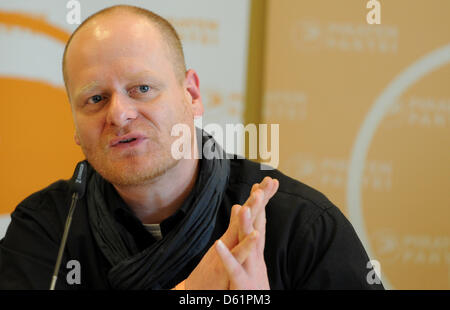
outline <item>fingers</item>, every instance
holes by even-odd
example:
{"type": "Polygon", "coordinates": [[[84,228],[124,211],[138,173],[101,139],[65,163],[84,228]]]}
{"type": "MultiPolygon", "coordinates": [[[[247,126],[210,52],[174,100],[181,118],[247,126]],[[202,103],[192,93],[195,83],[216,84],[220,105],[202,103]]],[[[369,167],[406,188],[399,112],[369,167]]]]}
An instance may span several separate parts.
{"type": "Polygon", "coordinates": [[[216,243],[215,248],[218,254],[229,277],[230,281],[233,286],[244,285],[248,282],[248,277],[244,269],[241,265],[235,258],[222,241],[219,239],[216,243]]]}
{"type": "Polygon", "coordinates": [[[228,248],[232,248],[239,242],[238,238],[238,234],[240,230],[239,212],[242,206],[237,204],[232,207],[231,212],[230,223],[227,230],[221,238],[220,238],[225,244],[228,248]]]}
{"type": "Polygon", "coordinates": [[[259,213],[267,204],[270,198],[272,198],[275,193],[278,189],[278,184],[279,184],[278,180],[269,177],[265,177],[261,183],[254,184],[251,189],[250,196],[244,204],[244,206],[250,207],[252,215],[252,221],[255,221],[256,217],[259,213]]]}
{"type": "Polygon", "coordinates": [[[239,242],[240,242],[255,229],[252,227],[254,226],[251,217],[251,211],[249,207],[245,206],[244,206],[240,209],[239,216],[239,230],[238,234],[239,234],[238,238],[239,242]]]}
{"type": "MultiPolygon", "coordinates": [[[[266,219],[264,209],[267,204],[269,199],[274,195],[278,188],[278,180],[267,177],[266,176],[261,183],[257,183],[252,186],[250,196],[243,206],[235,205],[232,207],[229,227],[221,239],[228,248],[232,248],[255,228],[259,231],[259,233],[264,235],[265,229],[264,231],[266,219]],[[247,215],[249,211],[250,210],[251,219],[248,221],[247,215]]],[[[265,238],[259,238],[263,240],[265,238]]]]}
{"type": "Polygon", "coordinates": [[[266,215],[265,208],[268,202],[278,190],[279,184],[278,180],[266,176],[261,183],[254,184],[251,189],[249,198],[242,206],[238,205],[233,206],[231,212],[230,224],[226,232],[222,238],[215,243],[215,249],[229,278],[232,287],[237,288],[251,286],[250,275],[254,276],[260,274],[260,264],[255,264],[255,262],[264,261],[265,232],[266,222],[266,215]]]}
{"type": "Polygon", "coordinates": [[[266,215],[265,208],[264,208],[257,217],[254,224],[254,228],[259,234],[259,238],[257,245],[258,253],[263,253],[265,245],[266,222],[266,215]]]}
{"type": "Polygon", "coordinates": [[[231,250],[231,252],[235,258],[238,263],[242,265],[246,260],[255,247],[259,236],[258,232],[254,230],[254,231],[249,234],[236,246],[231,250]]]}
{"type": "MultiPolygon", "coordinates": [[[[251,221],[256,229],[261,233],[265,232],[264,231],[266,221],[265,212],[265,208],[270,198],[277,192],[279,185],[279,181],[266,176],[260,184],[257,183],[253,185],[251,189],[251,193],[249,199],[245,202],[244,207],[241,211],[242,212],[246,211],[246,207],[250,208],[252,217],[251,221]]],[[[242,240],[242,232],[243,228],[241,225],[240,228],[241,234],[239,240],[242,240]]]]}
{"type": "Polygon", "coordinates": [[[265,201],[267,205],[268,200],[273,197],[273,196],[276,192],[278,189],[279,183],[277,179],[273,179],[267,176],[263,180],[258,187],[264,191],[265,201]]]}
{"type": "Polygon", "coordinates": [[[266,191],[264,202],[264,207],[257,216],[254,222],[254,228],[261,234],[259,242],[263,244],[264,246],[265,234],[266,216],[265,209],[266,204],[267,206],[268,201],[277,191],[279,186],[279,182],[275,179],[271,179],[271,184],[266,183],[266,185],[264,185],[264,181],[265,181],[269,178],[265,178],[261,186],[263,187],[266,186],[265,189],[265,193],[266,191]]]}

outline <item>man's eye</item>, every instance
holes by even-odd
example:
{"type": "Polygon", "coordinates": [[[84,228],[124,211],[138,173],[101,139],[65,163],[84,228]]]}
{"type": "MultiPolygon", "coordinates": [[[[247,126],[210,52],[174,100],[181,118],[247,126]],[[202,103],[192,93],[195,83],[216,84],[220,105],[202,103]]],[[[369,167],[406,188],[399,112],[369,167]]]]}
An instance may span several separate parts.
{"type": "Polygon", "coordinates": [[[140,92],[144,93],[148,92],[150,88],[149,87],[148,85],[140,85],[138,88],[140,92]]]}
{"type": "Polygon", "coordinates": [[[90,103],[91,103],[95,104],[99,102],[104,98],[100,95],[95,95],[91,97],[90,97],[88,101],[90,103]]]}
{"type": "Polygon", "coordinates": [[[147,93],[151,90],[150,86],[146,85],[139,85],[134,87],[128,92],[130,96],[139,96],[145,93],[147,93]]]}

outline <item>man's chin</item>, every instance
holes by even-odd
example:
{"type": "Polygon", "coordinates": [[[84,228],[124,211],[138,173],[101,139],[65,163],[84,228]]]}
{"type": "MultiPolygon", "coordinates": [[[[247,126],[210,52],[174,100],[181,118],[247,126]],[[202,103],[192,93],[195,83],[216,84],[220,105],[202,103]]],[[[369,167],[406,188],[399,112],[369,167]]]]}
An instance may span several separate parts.
{"type": "Polygon", "coordinates": [[[178,161],[172,159],[161,162],[153,162],[149,159],[144,163],[140,163],[133,161],[121,161],[110,163],[105,162],[96,164],[92,164],[95,170],[105,179],[109,182],[117,186],[135,186],[144,185],[153,181],[164,174],[176,165],[178,161]]]}

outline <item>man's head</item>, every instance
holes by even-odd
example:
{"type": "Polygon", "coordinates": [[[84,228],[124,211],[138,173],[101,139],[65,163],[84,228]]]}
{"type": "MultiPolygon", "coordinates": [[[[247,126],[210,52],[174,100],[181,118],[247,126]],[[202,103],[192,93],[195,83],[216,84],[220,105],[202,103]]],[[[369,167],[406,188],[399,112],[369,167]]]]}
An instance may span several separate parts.
{"type": "Polygon", "coordinates": [[[170,136],[173,125],[183,123],[188,125],[194,134],[193,117],[203,113],[197,74],[192,69],[186,72],[181,44],[176,33],[167,21],[153,13],[139,8],[127,6],[116,6],[99,12],[83,22],[70,38],[65,50],[63,62],[63,69],[66,88],[71,105],[76,129],[75,140],[81,147],[86,157],[96,170],[113,184],[120,185],[138,185],[150,180],[176,165],[177,161],[171,155],[171,146],[176,137],[170,136]]]}
{"type": "Polygon", "coordinates": [[[181,41],[176,31],[168,21],[162,17],[148,10],[134,6],[124,5],[118,5],[106,8],[90,16],[86,19],[83,22],[71,35],[66,45],[64,52],[62,64],[63,77],[67,88],[66,57],[67,51],[73,38],[79,30],[81,30],[85,25],[102,16],[105,16],[112,13],[125,14],[134,14],[138,17],[143,17],[157,28],[160,32],[167,46],[168,52],[172,59],[176,75],[180,80],[181,83],[184,79],[186,68],[184,55],[181,41]]]}

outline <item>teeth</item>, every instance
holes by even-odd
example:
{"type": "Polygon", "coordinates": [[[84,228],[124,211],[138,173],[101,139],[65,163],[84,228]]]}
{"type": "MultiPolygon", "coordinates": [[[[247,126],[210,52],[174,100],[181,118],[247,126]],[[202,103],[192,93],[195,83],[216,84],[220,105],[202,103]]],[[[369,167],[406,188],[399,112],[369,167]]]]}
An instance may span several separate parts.
{"type": "Polygon", "coordinates": [[[136,139],[134,138],[129,138],[131,139],[121,140],[120,143],[127,143],[132,141],[136,139]]]}

